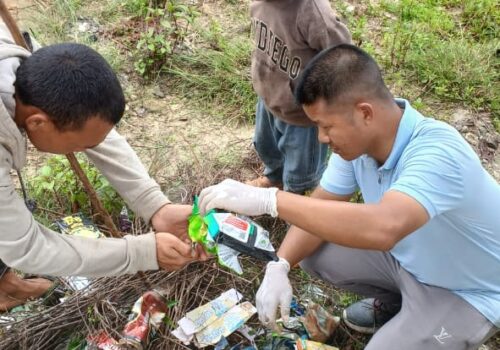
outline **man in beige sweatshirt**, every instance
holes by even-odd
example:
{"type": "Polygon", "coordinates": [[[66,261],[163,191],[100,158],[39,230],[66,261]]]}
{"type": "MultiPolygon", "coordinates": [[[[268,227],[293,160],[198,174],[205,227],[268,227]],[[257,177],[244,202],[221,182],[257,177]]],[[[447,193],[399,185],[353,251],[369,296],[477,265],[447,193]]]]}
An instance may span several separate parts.
{"type": "Polygon", "coordinates": [[[62,276],[72,275],[93,277],[118,275],[158,269],[174,270],[200,257],[200,253],[191,255],[191,246],[186,241],[187,219],[192,207],[172,204],[149,175],[125,139],[113,129],[124,113],[125,101],[122,89],[115,74],[101,55],[84,45],[74,44],[51,45],[31,53],[15,44],[3,23],[0,27],[0,260],[0,309],[5,310],[22,303],[31,297],[38,297],[50,286],[50,282],[44,279],[22,280],[5,266],[12,267],[28,273],[62,276]],[[38,223],[17,193],[10,175],[11,170],[20,170],[26,162],[27,137],[39,151],[60,154],[83,151],[115,188],[131,208],[147,222],[151,223],[156,232],[119,239],[105,238],[99,240],[61,235],[38,223]]]}

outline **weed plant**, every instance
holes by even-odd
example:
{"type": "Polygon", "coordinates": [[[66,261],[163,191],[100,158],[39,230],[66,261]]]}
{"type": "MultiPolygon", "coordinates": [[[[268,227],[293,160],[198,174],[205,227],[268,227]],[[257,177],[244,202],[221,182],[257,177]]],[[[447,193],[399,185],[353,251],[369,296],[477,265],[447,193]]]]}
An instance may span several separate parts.
{"type": "Polygon", "coordinates": [[[182,46],[198,13],[193,6],[185,5],[176,0],[170,0],[168,1],[135,1],[136,7],[135,11],[142,17],[144,27],[136,46],[136,57],[135,68],[141,75],[149,77],[157,75],[166,63],[168,59],[172,57],[175,50],[182,46]]]}
{"type": "MultiPolygon", "coordinates": [[[[63,156],[55,156],[48,159],[44,165],[39,169],[35,177],[29,178],[27,186],[29,196],[33,198],[38,204],[41,209],[36,214],[38,219],[44,224],[50,225],[54,218],[46,213],[58,213],[66,215],[71,213],[80,212],[90,216],[92,212],[89,199],[83,187],[80,183],[70,166],[68,160],[63,156]]],[[[117,217],[124,203],[105,177],[88,161],[83,160],[83,157],[78,157],[79,162],[96,192],[101,200],[104,207],[113,217],[117,217]]]]}

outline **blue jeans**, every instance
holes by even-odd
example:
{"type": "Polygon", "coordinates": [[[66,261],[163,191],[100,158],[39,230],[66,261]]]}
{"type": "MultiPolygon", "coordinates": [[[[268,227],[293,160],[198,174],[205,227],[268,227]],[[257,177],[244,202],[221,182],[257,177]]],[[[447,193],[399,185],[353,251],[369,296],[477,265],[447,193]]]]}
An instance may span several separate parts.
{"type": "Polygon", "coordinates": [[[285,191],[301,193],[316,187],[326,167],[326,159],[329,145],[318,143],[318,132],[316,126],[304,127],[291,125],[272,115],[267,109],[262,99],[259,98],[256,110],[256,123],[254,139],[254,145],[265,166],[264,175],[276,183],[282,183],[285,191]]]}

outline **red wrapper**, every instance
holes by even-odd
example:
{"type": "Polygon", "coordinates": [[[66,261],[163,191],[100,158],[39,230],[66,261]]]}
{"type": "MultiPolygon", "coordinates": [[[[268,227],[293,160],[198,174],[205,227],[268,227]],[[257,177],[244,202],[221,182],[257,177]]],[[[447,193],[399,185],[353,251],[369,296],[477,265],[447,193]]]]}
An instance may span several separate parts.
{"type": "Polygon", "coordinates": [[[88,350],[122,350],[123,348],[119,345],[117,341],[110,336],[104,331],[99,331],[95,334],[87,336],[88,350]]]}
{"type": "Polygon", "coordinates": [[[138,349],[143,349],[148,343],[151,334],[159,328],[165,316],[167,309],[166,300],[157,291],[148,291],[137,300],[132,309],[132,313],[128,320],[130,320],[126,325],[123,332],[123,337],[120,341],[120,344],[128,345],[138,349]]]}

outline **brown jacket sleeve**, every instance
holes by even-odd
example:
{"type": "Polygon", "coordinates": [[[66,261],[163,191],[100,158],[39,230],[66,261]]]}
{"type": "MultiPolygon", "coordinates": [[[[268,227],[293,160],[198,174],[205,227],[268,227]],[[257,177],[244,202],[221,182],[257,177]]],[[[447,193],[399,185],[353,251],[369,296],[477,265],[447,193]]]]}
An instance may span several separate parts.
{"type": "Polygon", "coordinates": [[[319,51],[335,45],[346,43],[351,43],[351,34],[347,28],[332,9],[328,0],[312,0],[304,3],[297,19],[298,28],[310,47],[319,51]]]}

